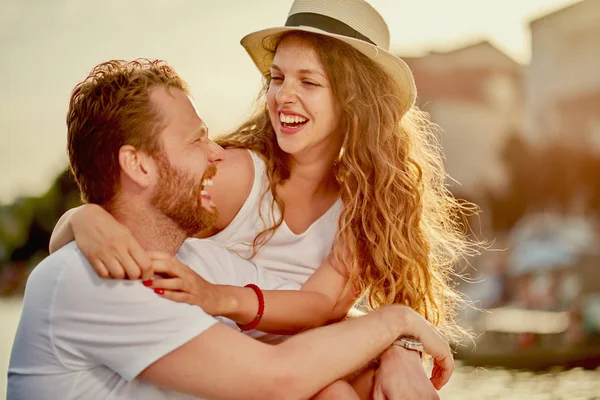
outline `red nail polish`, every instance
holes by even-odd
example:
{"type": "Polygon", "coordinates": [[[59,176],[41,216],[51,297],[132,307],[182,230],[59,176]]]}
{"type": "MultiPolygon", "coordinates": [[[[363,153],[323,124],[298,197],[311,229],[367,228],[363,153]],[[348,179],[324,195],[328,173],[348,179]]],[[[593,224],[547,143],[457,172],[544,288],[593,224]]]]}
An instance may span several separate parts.
{"type": "Polygon", "coordinates": [[[164,289],[158,288],[159,289],[154,289],[154,291],[155,293],[160,295],[164,295],[164,289]]]}
{"type": "Polygon", "coordinates": [[[151,286],[152,284],[152,280],[145,280],[144,282],[143,280],[143,285],[147,287],[151,286]]]}

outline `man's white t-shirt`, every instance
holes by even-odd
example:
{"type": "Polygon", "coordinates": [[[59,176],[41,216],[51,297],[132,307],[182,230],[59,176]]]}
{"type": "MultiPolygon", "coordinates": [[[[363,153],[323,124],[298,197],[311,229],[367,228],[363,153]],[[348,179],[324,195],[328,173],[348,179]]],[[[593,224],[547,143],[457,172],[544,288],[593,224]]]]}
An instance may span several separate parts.
{"type": "MultiPolygon", "coordinates": [[[[27,283],[22,314],[12,352],[8,375],[8,400],[129,399],[187,399],[192,397],[158,388],[135,378],[152,363],[189,341],[220,321],[234,327],[234,322],[225,319],[219,320],[207,314],[199,307],[171,301],[161,297],[138,281],[110,280],[99,278],[73,241],[43,261],[31,273],[27,283]]],[[[269,289],[298,289],[299,285],[282,279],[226,250],[223,246],[210,240],[188,239],[177,253],[177,257],[211,283],[242,286],[250,282],[269,289]]]]}

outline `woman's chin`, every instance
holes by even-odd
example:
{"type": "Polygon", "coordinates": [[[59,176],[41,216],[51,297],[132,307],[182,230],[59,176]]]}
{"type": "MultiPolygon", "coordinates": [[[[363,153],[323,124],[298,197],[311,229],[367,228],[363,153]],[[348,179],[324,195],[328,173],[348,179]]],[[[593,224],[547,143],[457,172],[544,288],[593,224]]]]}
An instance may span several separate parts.
{"type": "Polygon", "coordinates": [[[284,152],[290,155],[294,155],[300,153],[305,148],[305,144],[295,138],[285,137],[280,137],[278,134],[277,139],[279,148],[284,152]]]}

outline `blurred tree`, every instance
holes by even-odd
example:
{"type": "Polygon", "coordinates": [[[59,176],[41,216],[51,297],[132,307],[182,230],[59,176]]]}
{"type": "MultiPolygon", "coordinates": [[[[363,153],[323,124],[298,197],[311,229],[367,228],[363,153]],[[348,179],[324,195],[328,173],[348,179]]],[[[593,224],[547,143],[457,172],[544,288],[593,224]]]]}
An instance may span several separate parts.
{"type": "Polygon", "coordinates": [[[76,184],[69,171],[66,170],[59,175],[46,193],[40,197],[19,198],[12,204],[0,208],[0,240],[3,250],[0,266],[9,261],[14,262],[27,262],[37,253],[46,253],[51,232],[59,217],[67,210],[80,204],[79,192],[76,184]]]}

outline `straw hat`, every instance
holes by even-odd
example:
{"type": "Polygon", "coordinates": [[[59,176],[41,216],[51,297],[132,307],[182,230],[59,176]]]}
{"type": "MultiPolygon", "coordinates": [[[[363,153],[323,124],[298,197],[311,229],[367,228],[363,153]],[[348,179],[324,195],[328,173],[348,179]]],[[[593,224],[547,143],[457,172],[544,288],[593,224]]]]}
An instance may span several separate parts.
{"type": "Polygon", "coordinates": [[[262,30],[248,34],[241,40],[241,44],[246,50],[262,74],[268,73],[273,56],[264,46],[265,41],[291,31],[300,31],[313,33],[337,39],[353,47],[371,59],[386,71],[397,83],[405,96],[402,100],[404,113],[414,104],[416,96],[416,89],[412,72],[405,62],[389,52],[390,40],[390,35],[388,27],[382,16],[364,0],[295,0],[291,8],[286,22],[283,27],[276,27],[262,30]]]}

